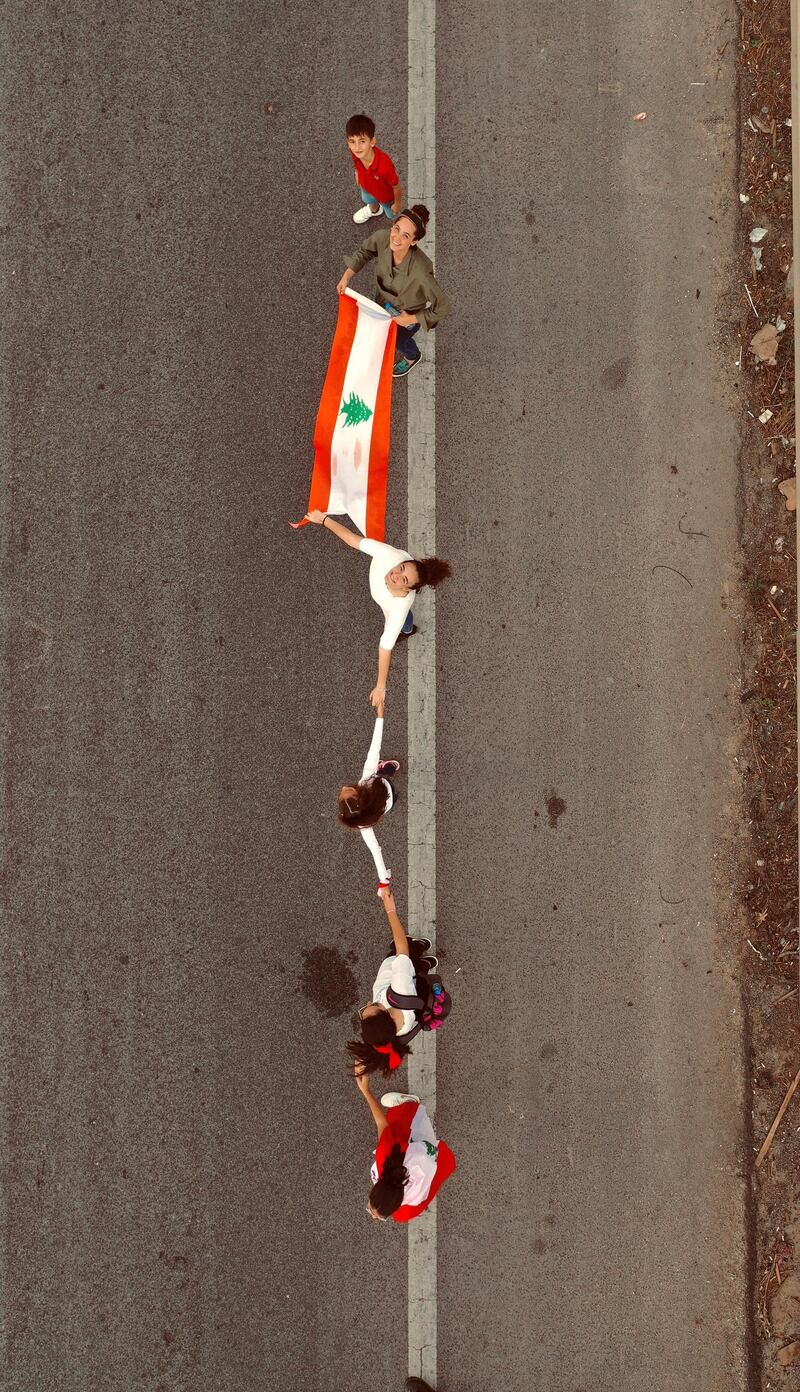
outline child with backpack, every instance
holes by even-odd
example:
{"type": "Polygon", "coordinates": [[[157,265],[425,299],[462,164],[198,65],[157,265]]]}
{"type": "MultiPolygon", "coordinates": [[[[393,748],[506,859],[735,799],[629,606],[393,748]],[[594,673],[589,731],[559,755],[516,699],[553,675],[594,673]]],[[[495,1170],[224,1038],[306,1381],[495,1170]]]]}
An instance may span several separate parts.
{"type": "Polygon", "coordinates": [[[407,1222],[419,1216],[433,1201],[440,1187],[456,1168],[455,1156],[445,1142],[438,1141],[425,1108],[417,1096],[395,1093],[385,1094],[379,1103],[371,1092],[367,1072],[356,1073],[356,1084],[367,1102],[376,1125],[378,1139],[371,1171],[372,1184],[367,1209],[373,1219],[384,1221],[390,1217],[397,1222],[407,1222]]]}
{"type": "Polygon", "coordinates": [[[449,1014],[451,1001],[437,972],[438,960],[433,954],[430,939],[408,939],[398,916],[394,896],[389,886],[379,890],[392,934],[393,950],[381,963],[373,986],[371,1002],[361,1008],[353,1023],[361,1031],[361,1040],[350,1041],[346,1047],[353,1061],[353,1072],[358,1075],[366,1075],[378,1070],[387,1075],[396,1069],[410,1052],[409,1043],[420,1031],[438,1028],[449,1014]]]}

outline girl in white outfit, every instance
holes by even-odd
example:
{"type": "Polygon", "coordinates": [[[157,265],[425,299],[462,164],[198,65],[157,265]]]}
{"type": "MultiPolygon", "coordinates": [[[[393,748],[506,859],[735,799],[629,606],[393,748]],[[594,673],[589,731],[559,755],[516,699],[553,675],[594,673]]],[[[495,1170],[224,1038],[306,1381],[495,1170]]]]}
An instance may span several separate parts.
{"type": "Polygon", "coordinates": [[[384,613],[384,627],[379,646],[377,682],[370,694],[370,702],[377,709],[384,701],[392,650],[400,635],[408,637],[414,632],[412,609],[415,593],[425,585],[435,587],[452,574],[450,564],[437,558],[413,559],[409,553],[352,532],[321,511],[315,510],[306,514],[306,520],[332,532],[348,545],[372,557],[369,576],[371,595],[384,613]]]}
{"type": "Polygon", "coordinates": [[[351,1040],[346,1047],[356,1074],[379,1071],[387,1075],[396,1069],[410,1052],[410,1037],[414,1038],[419,1028],[415,1011],[390,1005],[390,990],[401,997],[417,996],[416,973],[428,975],[439,968],[429,939],[409,939],[398,916],[395,900],[391,888],[382,888],[380,894],[392,934],[393,951],[381,963],[373,985],[371,1001],[362,1007],[351,1022],[361,1033],[361,1040],[351,1040]]]}
{"type": "Polygon", "coordinates": [[[381,760],[380,753],[383,731],[383,708],[381,704],[378,709],[373,737],[359,782],[341,787],[339,798],[339,821],[346,827],[359,829],[362,837],[371,852],[378,876],[379,888],[388,885],[392,872],[387,869],[374,829],[375,824],[394,806],[398,796],[389,777],[400,772],[400,762],[395,759],[381,760]]]}

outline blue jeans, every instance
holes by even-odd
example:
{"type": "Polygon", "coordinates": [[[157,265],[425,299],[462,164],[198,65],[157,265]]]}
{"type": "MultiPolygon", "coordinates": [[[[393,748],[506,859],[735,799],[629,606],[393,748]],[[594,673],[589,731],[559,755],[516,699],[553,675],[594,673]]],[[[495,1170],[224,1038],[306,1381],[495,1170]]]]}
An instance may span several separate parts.
{"type": "Polygon", "coordinates": [[[407,616],[402,629],[401,628],[401,633],[409,635],[413,627],[413,610],[410,610],[407,616]]]}
{"type": "MultiPolygon", "coordinates": [[[[380,202],[377,198],[366,191],[359,185],[359,190],[363,203],[371,205],[380,202]]],[[[390,205],[379,204],[383,212],[390,221],[394,220],[395,216],[390,205]]]]}
{"type": "Polygon", "coordinates": [[[418,332],[420,324],[407,327],[398,326],[396,330],[396,345],[398,350],[407,361],[414,362],[420,359],[421,351],[414,340],[414,335],[418,332]]]}

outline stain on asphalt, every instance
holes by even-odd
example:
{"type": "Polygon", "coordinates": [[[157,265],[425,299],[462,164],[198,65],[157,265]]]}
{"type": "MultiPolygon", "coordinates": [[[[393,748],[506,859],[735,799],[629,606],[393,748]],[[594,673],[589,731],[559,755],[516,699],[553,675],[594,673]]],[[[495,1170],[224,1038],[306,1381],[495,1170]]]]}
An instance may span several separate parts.
{"type": "Polygon", "coordinates": [[[336,948],[328,946],[317,946],[303,953],[304,961],[299,988],[319,1012],[330,1017],[337,1017],[351,1009],[358,1001],[358,982],[347,961],[357,960],[352,950],[345,958],[336,948]]]}
{"type": "Polygon", "coordinates": [[[547,808],[549,825],[552,828],[557,828],[559,819],[566,810],[566,804],[553,788],[548,795],[546,804],[547,808]]]}
{"type": "Polygon", "coordinates": [[[608,390],[619,390],[625,386],[630,369],[631,359],[627,357],[616,360],[603,371],[601,378],[601,385],[608,390]]]}
{"type": "Polygon", "coordinates": [[[541,1060],[545,1061],[556,1057],[558,1052],[555,1043],[551,1042],[547,1042],[541,1047],[539,1056],[541,1060]]]}

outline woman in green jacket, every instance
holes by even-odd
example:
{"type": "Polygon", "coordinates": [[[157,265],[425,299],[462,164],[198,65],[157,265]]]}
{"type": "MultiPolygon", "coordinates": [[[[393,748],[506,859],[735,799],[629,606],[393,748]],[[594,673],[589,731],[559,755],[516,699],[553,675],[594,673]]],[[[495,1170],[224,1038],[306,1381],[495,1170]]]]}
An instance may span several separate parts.
{"type": "Polygon", "coordinates": [[[374,260],[377,285],[376,300],[392,312],[397,328],[397,348],[400,354],[393,371],[394,378],[405,377],[420,360],[422,354],[413,337],[422,325],[429,332],[451,311],[450,303],[434,278],[432,262],[417,245],[425,233],[429,218],[425,205],[417,204],[399,214],[390,228],[372,233],[351,256],[345,257],[346,269],[336,288],[342,294],[352,279],[369,261],[374,260]]]}

